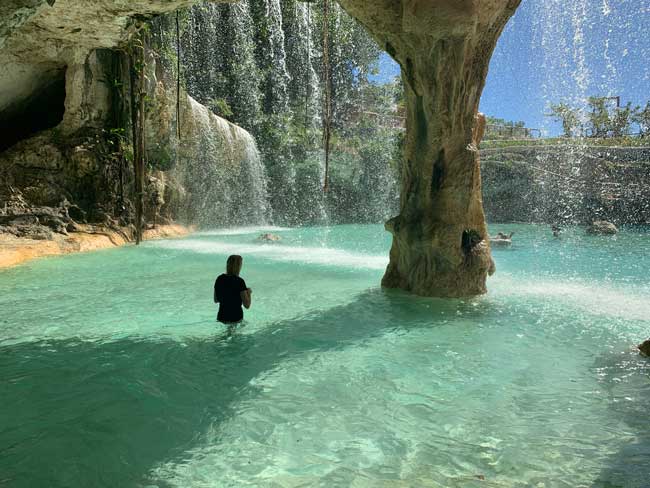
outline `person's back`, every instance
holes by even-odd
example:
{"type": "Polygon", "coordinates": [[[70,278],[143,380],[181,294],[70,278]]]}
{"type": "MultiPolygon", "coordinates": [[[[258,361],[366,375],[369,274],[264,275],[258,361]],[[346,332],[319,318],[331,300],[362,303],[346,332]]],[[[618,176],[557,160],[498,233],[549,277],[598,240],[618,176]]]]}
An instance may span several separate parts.
{"type": "Polygon", "coordinates": [[[242,264],[242,260],[241,256],[233,255],[228,258],[227,265],[227,273],[221,275],[216,279],[214,287],[214,301],[219,303],[219,308],[217,320],[224,323],[235,323],[243,320],[243,314],[242,305],[249,309],[251,302],[251,290],[247,288],[245,281],[239,275],[242,264]]]}

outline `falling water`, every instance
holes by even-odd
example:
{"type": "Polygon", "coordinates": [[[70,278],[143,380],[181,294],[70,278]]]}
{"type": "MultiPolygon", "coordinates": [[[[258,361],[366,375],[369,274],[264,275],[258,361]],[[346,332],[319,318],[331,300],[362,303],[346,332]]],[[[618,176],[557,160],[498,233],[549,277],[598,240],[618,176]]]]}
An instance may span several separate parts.
{"type": "Polygon", "coordinates": [[[258,49],[269,51],[257,54],[261,59],[262,68],[268,71],[266,98],[265,103],[268,107],[268,112],[275,115],[281,115],[287,112],[288,106],[287,86],[290,77],[287,71],[284,32],[282,26],[282,14],[280,6],[280,0],[265,0],[261,2],[252,3],[260,8],[259,13],[263,18],[262,28],[265,32],[265,38],[258,49]]]}
{"type": "MultiPolygon", "coordinates": [[[[568,3],[561,0],[551,0],[534,6],[536,22],[533,28],[533,40],[541,45],[542,69],[543,80],[542,85],[543,96],[547,104],[546,110],[550,112],[550,105],[561,101],[571,106],[584,106],[587,98],[591,74],[586,60],[587,0],[582,0],[568,3]]],[[[580,142],[563,150],[560,159],[554,151],[537,153],[534,162],[541,167],[555,170],[551,172],[540,172],[536,180],[544,197],[537,202],[533,219],[537,221],[547,221],[561,223],[575,222],[579,220],[577,210],[583,207],[584,192],[580,163],[585,151],[584,145],[580,142]]],[[[542,128],[547,131],[551,120],[547,117],[542,128]]]]}
{"type": "Polygon", "coordinates": [[[291,0],[284,0],[282,13],[284,24],[286,48],[286,61],[288,70],[294,74],[289,81],[289,88],[290,102],[297,113],[297,118],[302,118],[302,123],[307,127],[312,127],[319,123],[321,92],[316,72],[313,63],[316,57],[315,48],[312,41],[313,31],[312,8],[310,4],[291,0]]]}
{"type": "MultiPolygon", "coordinates": [[[[523,2],[500,42],[491,67],[491,76],[497,73],[501,84],[518,83],[521,89],[514,93],[502,92],[488,80],[486,95],[510,104],[514,120],[524,119],[542,130],[543,137],[557,137],[563,132],[558,119],[552,116],[552,105],[564,104],[574,110],[577,120],[570,137],[538,145],[519,140],[506,147],[488,149],[483,160],[486,165],[484,185],[488,215],[500,214],[504,207],[509,209],[500,218],[553,223],[587,223],[596,219],[606,219],[621,223],[640,223],[650,219],[644,201],[650,197],[638,189],[648,177],[644,168],[647,161],[647,151],[637,148],[620,148],[621,141],[602,139],[595,142],[590,125],[590,97],[603,97],[611,117],[618,115],[617,98],[623,111],[627,103],[645,106],[650,72],[647,65],[648,47],[639,28],[650,21],[650,8],[642,1],[579,0],[575,2],[551,0],[543,2],[523,2]],[[516,178],[526,180],[521,188],[507,182],[516,178]],[[491,161],[502,169],[489,169],[491,161]],[[523,77],[517,70],[529,70],[523,77]],[[520,107],[512,102],[520,99],[520,107]],[[492,201],[499,195],[501,202],[492,201]]],[[[630,127],[632,139],[639,128],[633,121],[630,127]]],[[[499,108],[495,106],[487,114],[497,115],[499,108]]],[[[644,141],[637,139],[633,145],[638,146],[644,141]]]]}
{"type": "MultiPolygon", "coordinates": [[[[335,221],[351,221],[350,217],[369,222],[379,222],[391,217],[395,204],[395,177],[384,178],[378,188],[361,188],[357,183],[378,180],[376,176],[393,171],[386,157],[381,158],[378,175],[369,175],[374,171],[346,155],[334,155],[334,165],[340,181],[346,181],[328,195],[323,193],[324,171],[324,157],[320,145],[321,101],[320,76],[322,69],[320,32],[322,19],[317,5],[291,0],[247,0],[234,4],[200,5],[188,10],[181,39],[183,72],[189,94],[213,112],[246,129],[255,139],[264,168],[268,193],[267,217],[278,225],[325,224],[335,221]],[[349,198],[350,189],[362,196],[349,198]],[[347,166],[360,168],[352,171],[347,166]]],[[[341,46],[334,42],[331,47],[334,68],[332,77],[344,84],[350,69],[341,46]]],[[[330,20],[332,32],[342,32],[351,27],[342,25],[349,19],[340,7],[333,5],[330,20]]],[[[338,93],[335,101],[348,109],[360,102],[338,93]]],[[[203,200],[197,212],[205,214],[209,202],[203,200]]],[[[231,204],[226,195],[221,195],[222,204],[231,204]]]]}
{"type": "Polygon", "coordinates": [[[187,213],[191,221],[204,225],[257,224],[265,223],[268,217],[268,202],[265,172],[254,139],[247,131],[211,113],[207,108],[188,96],[191,115],[189,123],[195,124],[193,133],[199,133],[199,138],[182,141],[180,154],[185,163],[176,166],[177,177],[189,195],[187,213]]]}

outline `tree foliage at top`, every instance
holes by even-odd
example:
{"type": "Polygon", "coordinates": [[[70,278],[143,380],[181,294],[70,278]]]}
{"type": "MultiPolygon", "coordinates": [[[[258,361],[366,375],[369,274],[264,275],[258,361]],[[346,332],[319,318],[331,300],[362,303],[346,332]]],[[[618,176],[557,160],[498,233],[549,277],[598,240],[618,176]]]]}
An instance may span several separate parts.
{"type": "Polygon", "coordinates": [[[614,103],[617,97],[592,96],[587,99],[587,106],[583,108],[572,107],[565,103],[551,104],[549,116],[562,123],[564,137],[587,137],[600,138],[623,137],[635,133],[642,137],[650,136],[650,102],[643,108],[638,106],[632,107],[631,101],[621,107],[614,103]]]}

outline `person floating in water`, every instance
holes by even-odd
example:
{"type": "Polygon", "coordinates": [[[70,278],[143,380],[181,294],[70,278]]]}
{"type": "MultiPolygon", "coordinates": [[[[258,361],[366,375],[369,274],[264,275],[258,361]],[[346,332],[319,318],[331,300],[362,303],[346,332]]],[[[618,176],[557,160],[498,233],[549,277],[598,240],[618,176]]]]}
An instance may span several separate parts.
{"type": "Polygon", "coordinates": [[[562,230],[560,226],[556,224],[552,224],[551,227],[552,233],[554,238],[560,238],[562,230]]]}
{"type": "Polygon", "coordinates": [[[242,305],[248,310],[251,305],[251,298],[252,290],[246,286],[245,282],[239,275],[242,267],[243,261],[242,257],[238,255],[231,255],[227,260],[226,269],[226,273],[219,276],[216,280],[214,286],[214,302],[219,304],[219,308],[217,318],[218,321],[226,324],[235,324],[239,322],[243,319],[243,314],[242,305]]]}

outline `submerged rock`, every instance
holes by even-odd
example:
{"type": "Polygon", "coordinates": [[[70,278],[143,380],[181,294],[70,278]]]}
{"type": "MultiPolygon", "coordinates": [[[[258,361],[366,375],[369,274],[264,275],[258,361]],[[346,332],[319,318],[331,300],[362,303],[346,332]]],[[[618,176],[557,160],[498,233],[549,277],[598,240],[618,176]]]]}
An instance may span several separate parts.
{"type": "Polygon", "coordinates": [[[257,239],[259,240],[266,241],[271,241],[269,242],[277,241],[281,240],[281,237],[277,235],[270,233],[266,233],[259,235],[257,239]]]}
{"type": "Polygon", "coordinates": [[[593,235],[612,235],[617,234],[618,230],[615,225],[609,222],[605,221],[594,221],[591,225],[587,227],[586,232],[593,235]]]}
{"type": "Polygon", "coordinates": [[[490,244],[494,246],[508,246],[512,245],[512,236],[514,233],[507,235],[499,231],[496,236],[490,238],[490,244]]]}
{"type": "Polygon", "coordinates": [[[639,350],[642,355],[650,357],[650,338],[637,346],[639,350]]]}

